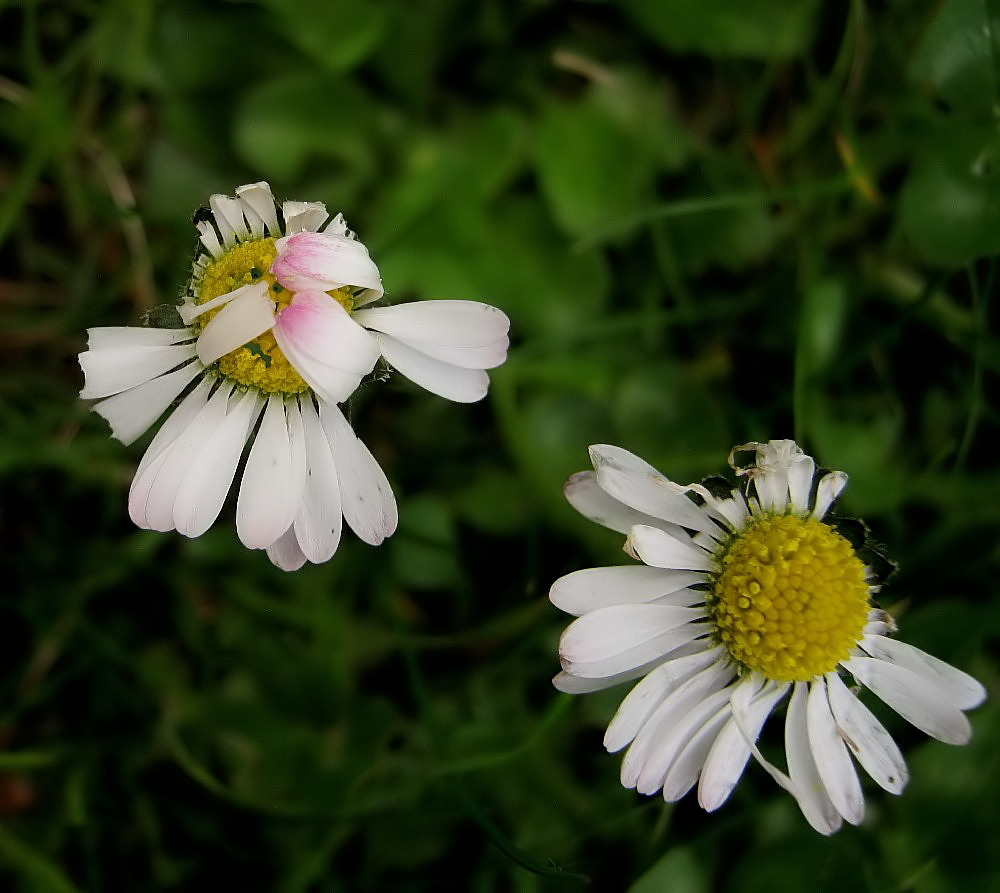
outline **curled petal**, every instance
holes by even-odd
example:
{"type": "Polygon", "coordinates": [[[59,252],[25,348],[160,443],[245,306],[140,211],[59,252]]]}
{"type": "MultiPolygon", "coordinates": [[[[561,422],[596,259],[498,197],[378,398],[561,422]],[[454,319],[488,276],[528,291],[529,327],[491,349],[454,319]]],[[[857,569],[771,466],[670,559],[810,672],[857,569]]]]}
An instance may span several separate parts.
{"type": "Polygon", "coordinates": [[[283,286],[293,291],[317,291],[324,292],[350,286],[367,289],[380,297],[383,291],[379,272],[363,244],[355,239],[329,233],[301,232],[278,239],[275,245],[278,253],[271,267],[271,272],[283,286]]]}

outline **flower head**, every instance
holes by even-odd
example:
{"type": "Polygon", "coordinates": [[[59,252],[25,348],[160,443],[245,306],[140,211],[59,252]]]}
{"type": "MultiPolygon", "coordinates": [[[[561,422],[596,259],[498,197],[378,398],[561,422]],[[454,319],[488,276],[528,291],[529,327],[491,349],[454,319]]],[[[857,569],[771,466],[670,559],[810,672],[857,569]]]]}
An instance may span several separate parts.
{"type": "Polygon", "coordinates": [[[888,732],[843,680],[846,673],[926,734],[957,745],[969,739],[971,729],[963,711],[979,705],[986,693],[975,679],[918,649],[889,637],[896,629],[891,617],[870,602],[876,587],[866,553],[841,532],[827,514],[848,480],[842,472],[817,473],[813,460],[790,440],[736,446],[729,463],[747,483],[744,489],[702,485],[679,486],[624,449],[603,445],[590,447],[595,471],[577,474],[566,484],[566,497],[584,516],[627,535],[625,548],[641,565],[585,569],[560,578],[551,588],[550,600],[575,617],[559,641],[562,671],[553,682],[561,690],[578,694],[640,679],[622,702],[605,735],[605,745],[611,753],[627,747],[620,772],[623,785],[647,794],[660,792],[669,803],[682,798],[697,782],[699,804],[710,812],[725,803],[751,755],[795,798],[809,823],[825,835],[864,818],[864,798],[852,758],[885,790],[899,794],[909,779],[904,759],[888,732]],[[755,745],[766,719],[787,698],[784,737],[787,772],[769,762],[755,745]],[[751,464],[738,468],[735,457],[751,452],[751,464]]]}
{"type": "Polygon", "coordinates": [[[416,383],[446,398],[467,403],[483,398],[489,385],[486,371],[506,359],[508,320],[497,308],[471,301],[429,301],[372,308],[384,293],[378,268],[340,215],[331,216],[320,202],[287,201],[278,206],[266,182],[240,186],[235,197],[215,195],[195,219],[201,243],[178,313],[178,328],[109,327],[89,329],[88,349],[79,358],[86,379],[81,397],[100,400],[93,409],[109,421],[113,435],[127,445],[149,428],[179,398],[183,397],[151,442],[139,466],[129,493],[129,513],[138,526],[198,537],[217,519],[247,444],[251,440],[236,506],[237,533],[246,547],[264,549],[275,564],[287,570],[330,559],[339,544],[343,519],[363,541],[376,545],[394,532],[397,521],[395,498],[383,472],[364,444],[356,437],[338,406],[353,394],[381,357],[416,383]]]}

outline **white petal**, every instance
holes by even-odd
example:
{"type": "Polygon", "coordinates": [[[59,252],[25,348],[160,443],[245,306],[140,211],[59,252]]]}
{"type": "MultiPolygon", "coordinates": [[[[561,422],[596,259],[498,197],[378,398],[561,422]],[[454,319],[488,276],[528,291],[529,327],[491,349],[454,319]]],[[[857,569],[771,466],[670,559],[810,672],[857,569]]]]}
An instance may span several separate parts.
{"type": "Polygon", "coordinates": [[[247,460],[237,501],[236,526],[240,540],[249,548],[263,549],[273,544],[292,524],[301,504],[305,478],[305,456],[301,434],[301,420],[296,412],[295,418],[299,420],[299,432],[293,432],[293,420],[287,416],[283,398],[270,396],[247,460]]]}
{"type": "Polygon", "coordinates": [[[266,549],[266,554],[273,564],[280,569],[289,572],[297,570],[305,564],[306,558],[300,547],[293,528],[289,528],[286,532],[266,549]]]}
{"type": "MultiPolygon", "coordinates": [[[[236,195],[244,205],[244,211],[251,210],[256,218],[260,220],[270,236],[277,237],[280,233],[280,227],[277,220],[275,201],[273,195],[267,182],[263,181],[242,186],[236,188],[236,195]]],[[[254,237],[261,237],[265,234],[254,227],[254,237]]]]}
{"type": "Polygon", "coordinates": [[[367,327],[412,343],[454,348],[482,348],[496,344],[507,336],[510,323],[505,313],[490,305],[474,301],[452,300],[429,300],[361,310],[356,315],[359,323],[367,327]]]}
{"type": "Polygon", "coordinates": [[[106,419],[110,424],[113,436],[125,444],[133,442],[159,418],[193,378],[204,370],[201,364],[192,362],[178,369],[108,398],[94,405],[93,410],[106,419]]]}
{"type": "Polygon", "coordinates": [[[703,611],[684,607],[649,605],[622,605],[599,609],[576,619],[567,628],[560,639],[559,656],[564,670],[583,677],[598,677],[621,673],[666,654],[705,631],[692,622],[705,616],[703,611]]]}
{"type": "Polygon", "coordinates": [[[571,573],[555,581],[549,592],[550,601],[563,611],[578,616],[599,608],[617,604],[647,603],[659,600],[675,605],[690,606],[704,602],[704,593],[685,588],[704,580],[704,573],[689,571],[675,571],[638,565],[640,566],[590,568],[571,573]]]}
{"type": "MultiPolygon", "coordinates": [[[[714,665],[680,683],[661,701],[638,731],[623,758],[620,775],[623,786],[630,788],[637,787],[642,780],[642,792],[650,793],[656,791],[669,764],[663,766],[663,771],[654,773],[655,766],[650,765],[650,759],[659,749],[662,760],[663,754],[661,744],[671,731],[682,727],[687,730],[685,719],[693,711],[698,714],[699,707],[707,697],[726,688],[733,676],[714,665]]],[[[675,742],[671,738],[667,743],[673,748],[675,742]]],[[[686,742],[676,742],[680,747],[686,742]]]]}
{"type": "Polygon", "coordinates": [[[846,486],[849,478],[844,472],[834,471],[823,476],[818,483],[814,507],[812,513],[812,518],[822,519],[826,514],[833,503],[846,486]]]}
{"type": "MultiPolygon", "coordinates": [[[[430,358],[462,369],[481,370],[494,368],[506,361],[509,344],[509,340],[505,336],[499,340],[485,346],[471,347],[457,347],[416,341],[404,338],[394,337],[394,340],[408,348],[430,358]]],[[[361,311],[355,314],[356,319],[362,313],[367,311],[361,311]]]]}
{"type": "Polygon", "coordinates": [[[487,373],[481,369],[464,368],[429,356],[417,348],[388,335],[378,333],[376,337],[380,345],[382,355],[390,365],[410,380],[433,393],[456,402],[469,403],[481,400],[487,393],[489,381],[487,373]]]}
{"type": "Polygon", "coordinates": [[[260,292],[262,287],[266,289],[265,283],[259,282],[242,286],[232,291],[221,294],[214,298],[204,302],[198,303],[192,298],[185,300],[178,308],[179,315],[186,324],[190,324],[194,320],[206,313],[225,305],[249,292],[260,292]]]}
{"type": "Polygon", "coordinates": [[[288,200],[282,204],[282,214],[285,221],[285,230],[288,235],[292,235],[298,232],[306,231],[317,232],[330,215],[325,206],[319,202],[305,202],[288,200]]]}
{"type": "Polygon", "coordinates": [[[644,525],[636,525],[629,533],[627,551],[631,550],[647,565],[668,569],[710,571],[713,566],[708,553],[694,545],[669,534],[658,528],[644,525]]]}
{"type": "Polygon", "coordinates": [[[340,304],[324,292],[306,292],[297,293],[291,303],[279,313],[273,329],[276,342],[296,371],[323,401],[332,404],[344,401],[354,393],[363,377],[373,369],[379,357],[379,348],[373,336],[357,324],[340,304]]]}
{"type": "Polygon", "coordinates": [[[382,287],[379,271],[364,245],[359,240],[327,233],[300,232],[278,239],[275,244],[277,255],[269,270],[283,286],[293,291],[330,291],[346,286],[364,288],[381,295],[382,287]]]}
{"type": "Polygon", "coordinates": [[[324,403],[320,408],[320,418],[328,439],[336,465],[345,520],[358,537],[370,545],[378,545],[395,531],[398,521],[398,514],[395,499],[385,474],[368,449],[356,435],[336,405],[324,403]]]}
{"type": "Polygon", "coordinates": [[[626,450],[605,444],[596,444],[589,448],[599,485],[614,498],[639,511],[672,523],[718,536],[721,532],[717,525],[686,495],[683,488],[666,478],[650,465],[626,450]]]}
{"type": "Polygon", "coordinates": [[[951,701],[947,692],[920,675],[904,667],[881,659],[855,656],[843,662],[844,666],[862,683],[909,722],[929,735],[947,743],[962,744],[967,742],[972,732],[967,718],[951,701]]]}
{"type": "MultiPolygon", "coordinates": [[[[157,440],[152,443],[132,483],[129,495],[129,514],[136,526],[161,531],[174,529],[174,516],[173,509],[177,492],[190,468],[213,434],[223,423],[227,413],[228,402],[232,389],[232,384],[222,384],[200,408],[175,439],[164,447],[158,455],[151,456],[157,440]]],[[[186,401],[178,409],[184,409],[186,401]]]]}
{"type": "Polygon", "coordinates": [[[662,795],[666,802],[676,802],[689,792],[697,781],[703,769],[705,761],[719,733],[731,716],[727,689],[709,696],[691,717],[695,729],[673,760],[663,780],[662,795]]]}
{"type": "Polygon", "coordinates": [[[220,259],[226,250],[220,241],[218,234],[214,226],[208,220],[198,220],[195,224],[199,232],[201,241],[213,259],[220,259]]]}
{"type": "Polygon", "coordinates": [[[806,819],[813,828],[823,834],[828,835],[840,828],[843,819],[831,801],[816,766],[809,739],[807,721],[808,684],[804,682],[795,682],[787,710],[785,726],[785,748],[789,774],[789,787],[806,819]]]}
{"type": "Polygon", "coordinates": [[[324,224],[315,228],[315,231],[340,236],[345,236],[349,238],[356,238],[347,225],[343,213],[339,212],[333,216],[324,224]]]}
{"type": "Polygon", "coordinates": [[[807,699],[806,716],[807,734],[817,770],[831,801],[839,813],[851,824],[859,825],[864,815],[864,799],[860,784],[849,754],[835,723],[826,694],[826,685],[824,681],[815,681],[810,685],[807,699]]]}
{"type": "Polygon", "coordinates": [[[302,402],[301,410],[306,450],[307,479],[302,506],[295,520],[294,529],[298,547],[308,560],[314,563],[321,563],[330,559],[336,551],[341,537],[343,517],[339,482],[331,449],[312,401],[307,399],[302,402]]]}
{"type": "Polygon", "coordinates": [[[172,370],[195,356],[194,344],[158,345],[135,344],[131,346],[105,347],[88,350],[79,354],[78,360],[85,376],[85,385],[80,394],[81,399],[92,399],[106,397],[140,385],[172,370]]]}
{"type": "MultiPolygon", "coordinates": [[[[638,793],[652,794],[663,790],[667,776],[681,754],[702,728],[722,711],[724,716],[725,706],[728,702],[729,693],[726,688],[713,689],[707,688],[701,692],[684,713],[661,725],[660,732],[645,761],[636,783],[638,793]]],[[[720,674],[708,674],[714,686],[720,683],[720,674]]]]}
{"type": "Polygon", "coordinates": [[[707,649],[699,653],[669,661],[655,668],[636,684],[623,700],[607,729],[604,738],[604,745],[609,752],[616,752],[628,744],[635,736],[657,708],[677,686],[718,660],[720,656],[719,649],[707,649]]]}
{"type": "Polygon", "coordinates": [[[809,509],[809,498],[815,471],[815,464],[812,458],[803,454],[790,464],[787,474],[789,497],[789,502],[794,511],[800,515],[807,513],[809,509]]]}
{"type": "Polygon", "coordinates": [[[272,327],[274,323],[274,304],[270,299],[266,282],[262,281],[246,287],[223,307],[203,328],[197,342],[198,356],[207,367],[223,356],[244,345],[272,327]]]}
{"type": "Polygon", "coordinates": [[[866,635],[860,645],[870,656],[907,668],[947,693],[950,701],[959,709],[966,710],[976,707],[987,697],[984,687],[974,678],[944,661],[902,641],[879,635],[866,635]]]}
{"type": "Polygon", "coordinates": [[[193,339],[193,333],[188,328],[153,328],[129,326],[111,326],[107,327],[97,327],[88,329],[88,349],[93,350],[102,350],[108,348],[121,348],[165,346],[193,339]]]}
{"type": "MultiPolygon", "coordinates": [[[[553,685],[559,690],[571,694],[585,693],[605,690],[644,677],[663,662],[664,658],[660,656],[654,660],[620,673],[598,678],[581,677],[561,670],[553,679],[553,685]]],[[[680,648],[668,655],[668,659],[676,655],[680,656],[686,649],[680,648]]]]}
{"type": "MultiPolygon", "coordinates": [[[[564,493],[567,500],[575,509],[591,521],[618,532],[627,534],[632,527],[638,524],[644,524],[654,526],[665,526],[666,522],[630,508],[608,494],[598,486],[596,472],[586,471],[573,474],[564,486],[564,493]]],[[[667,526],[680,532],[680,528],[672,525],[667,526]]]]}
{"type": "Polygon", "coordinates": [[[826,675],[829,701],[840,734],[862,767],[883,788],[893,794],[900,794],[908,781],[908,771],[903,756],[891,736],[871,712],[854,694],[850,692],[837,673],[833,672],[826,675]]]}
{"type": "Polygon", "coordinates": [[[258,415],[263,401],[254,391],[231,396],[223,419],[208,435],[201,447],[192,457],[191,463],[177,489],[173,507],[173,523],[178,532],[189,537],[197,537],[204,533],[218,517],[232,484],[248,434],[258,415]]]}
{"type": "Polygon", "coordinates": [[[209,200],[210,208],[221,235],[224,244],[228,249],[234,246],[237,240],[246,240],[251,236],[243,215],[243,205],[235,198],[219,194],[213,194],[209,200]]]}
{"type": "Polygon", "coordinates": [[[725,725],[714,742],[703,767],[698,789],[698,800],[704,810],[713,811],[721,806],[729,796],[742,774],[751,752],[751,746],[756,740],[764,723],[776,704],[787,690],[787,685],[778,685],[768,682],[755,694],[759,682],[754,675],[743,680],[733,689],[730,700],[734,714],[739,710],[741,718],[737,721],[736,716],[725,725]]]}
{"type": "Polygon", "coordinates": [[[203,377],[167,418],[157,431],[139,463],[135,477],[137,478],[154,459],[174,443],[205,405],[215,385],[215,380],[203,377]]]}

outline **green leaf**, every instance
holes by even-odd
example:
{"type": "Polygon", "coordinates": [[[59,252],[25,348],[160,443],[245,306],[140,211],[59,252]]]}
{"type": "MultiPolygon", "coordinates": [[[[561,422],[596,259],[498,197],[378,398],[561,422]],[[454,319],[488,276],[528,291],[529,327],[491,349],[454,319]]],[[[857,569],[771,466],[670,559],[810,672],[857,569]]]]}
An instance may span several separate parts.
{"type": "Polygon", "coordinates": [[[996,66],[985,0],[947,0],[928,29],[910,65],[910,76],[934,86],[946,102],[957,112],[969,113],[982,118],[991,118],[995,115],[998,100],[996,66]]]}
{"type": "Polygon", "coordinates": [[[672,50],[680,52],[697,52],[710,55],[758,58],[779,58],[803,51],[811,37],[817,20],[818,0],[790,0],[781,4],[768,0],[660,0],[654,3],[647,0],[625,0],[624,4],[630,14],[656,39],[672,50]]]}
{"type": "Polygon", "coordinates": [[[293,44],[330,70],[340,71],[352,68],[368,56],[382,39],[388,19],[386,5],[373,2],[358,3],[353,0],[299,0],[295,3],[289,3],[285,0],[264,0],[264,5],[268,7],[276,17],[276,25],[293,44]]]}
{"type": "Polygon", "coordinates": [[[299,175],[309,161],[314,158],[329,165],[334,161],[355,172],[368,170],[375,163],[371,149],[371,134],[374,109],[362,91],[340,78],[317,76],[315,72],[302,72],[264,82],[244,95],[236,110],[234,138],[237,150],[247,164],[278,182],[287,182],[299,175]]]}
{"type": "Polygon", "coordinates": [[[961,266],[976,257],[1000,253],[1000,137],[992,126],[952,126],[932,131],[924,141],[900,195],[899,221],[902,231],[923,255],[933,262],[949,266],[961,266]]]}
{"type": "Polygon", "coordinates": [[[692,893],[708,893],[712,889],[708,875],[690,847],[675,847],[669,851],[628,888],[628,893],[692,893]]]}
{"type": "Polygon", "coordinates": [[[611,222],[633,217],[652,203],[654,182],[658,172],[680,166],[689,154],[689,138],[665,113],[660,94],[616,75],[608,83],[596,82],[583,98],[573,103],[554,103],[542,109],[535,144],[535,162],[541,188],[560,226],[572,236],[584,236],[606,229],[611,222]]]}

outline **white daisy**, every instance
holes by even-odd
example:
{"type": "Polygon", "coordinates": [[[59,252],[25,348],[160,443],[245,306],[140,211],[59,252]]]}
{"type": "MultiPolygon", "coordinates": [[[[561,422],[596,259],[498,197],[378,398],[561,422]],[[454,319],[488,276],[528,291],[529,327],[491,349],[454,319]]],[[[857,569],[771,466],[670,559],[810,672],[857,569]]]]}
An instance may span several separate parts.
{"type": "Polygon", "coordinates": [[[464,402],[480,400],[488,390],[487,372],[506,359],[508,318],[494,307],[472,301],[429,301],[381,307],[368,306],[384,295],[379,270],[339,214],[332,217],[321,203],[287,201],[278,207],[266,182],[239,187],[235,198],[216,194],[194,220],[202,241],[179,310],[178,328],[109,327],[89,329],[88,349],[78,357],[86,379],[81,398],[101,400],[93,408],[110,423],[113,435],[126,444],[135,440],[184,395],[149,445],[128,494],[130,516],[140,527],[198,537],[216,520],[232,484],[248,439],[252,440],[237,498],[236,521],[239,539],[249,548],[264,549],[276,565],[287,570],[330,559],[339,544],[343,518],[363,541],[377,546],[397,525],[396,502],[384,473],[338,409],[382,358],[414,382],[449,399],[464,402]]]}
{"type": "Polygon", "coordinates": [[[734,447],[729,464],[747,479],[746,490],[675,484],[626,450],[602,444],[589,448],[595,471],[576,474],[566,485],[567,500],[586,517],[627,535],[625,549],[644,565],[585,569],[560,578],[550,589],[554,605],[578,618],[562,634],[559,651],[563,670],[553,681],[559,690],[576,693],[599,690],[642,677],[622,702],[604,737],[610,753],[627,747],[620,772],[623,785],[676,802],[697,783],[699,804],[709,812],[721,806],[735,787],[751,754],[794,796],[808,822],[824,835],[863,818],[865,800],[850,754],[885,791],[900,794],[908,779],[906,764],[891,736],[842,678],[844,671],[923,732],[949,744],[966,743],[971,730],[963,711],[977,706],[986,695],[977,680],[916,648],[888,637],[896,628],[890,616],[872,605],[873,576],[858,550],[824,517],[848,480],[841,471],[816,476],[814,461],[789,440],[734,447]],[[787,696],[784,736],[787,773],[771,764],[755,745],[766,719],[787,696]],[[747,468],[735,468],[735,453],[751,450],[755,461],[747,468]]]}

